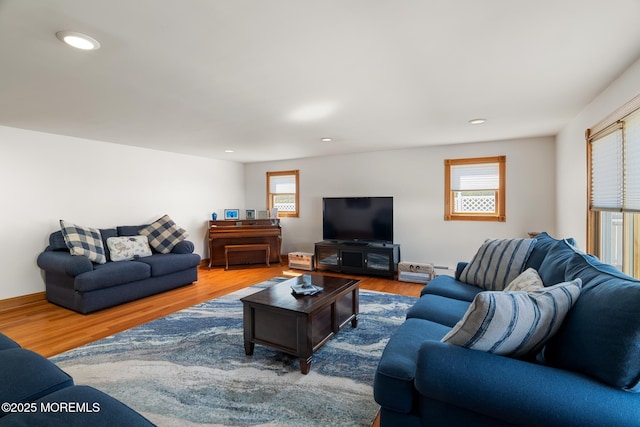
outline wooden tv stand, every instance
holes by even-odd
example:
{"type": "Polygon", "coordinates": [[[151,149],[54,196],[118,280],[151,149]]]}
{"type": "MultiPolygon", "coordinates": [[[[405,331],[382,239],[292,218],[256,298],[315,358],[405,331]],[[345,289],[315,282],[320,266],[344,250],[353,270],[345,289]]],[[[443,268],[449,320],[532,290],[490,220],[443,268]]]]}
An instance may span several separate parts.
{"type": "Polygon", "coordinates": [[[396,244],[324,241],[315,243],[315,268],[320,271],[324,270],[345,273],[384,276],[393,279],[397,270],[397,266],[400,259],[400,245],[396,244]]]}

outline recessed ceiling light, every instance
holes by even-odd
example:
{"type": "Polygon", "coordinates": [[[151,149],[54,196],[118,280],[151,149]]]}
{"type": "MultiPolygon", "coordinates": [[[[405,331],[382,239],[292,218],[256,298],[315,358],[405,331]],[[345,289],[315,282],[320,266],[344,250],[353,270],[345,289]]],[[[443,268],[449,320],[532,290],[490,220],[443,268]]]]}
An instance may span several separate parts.
{"type": "Polygon", "coordinates": [[[234,151],[235,150],[227,149],[226,148],[225,153],[233,153],[234,151]]]}
{"type": "Polygon", "coordinates": [[[469,123],[474,125],[483,124],[486,122],[486,119],[478,118],[476,119],[469,120],[469,123]]]}
{"type": "Polygon", "coordinates": [[[84,50],[96,50],[100,48],[100,43],[93,38],[87,35],[81,33],[69,31],[60,31],[56,33],[56,37],[61,41],[73,47],[84,50]]]}
{"type": "Polygon", "coordinates": [[[324,142],[332,142],[332,138],[324,137],[326,138],[322,138],[321,141],[324,142]]]}

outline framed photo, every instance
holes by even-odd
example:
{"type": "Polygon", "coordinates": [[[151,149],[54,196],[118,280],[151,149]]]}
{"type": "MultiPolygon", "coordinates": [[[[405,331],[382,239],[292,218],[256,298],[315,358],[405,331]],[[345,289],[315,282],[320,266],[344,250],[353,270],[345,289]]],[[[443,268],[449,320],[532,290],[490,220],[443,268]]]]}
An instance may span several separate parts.
{"type": "Polygon", "coordinates": [[[250,209],[246,210],[246,219],[248,220],[252,220],[256,219],[256,210],[254,209],[250,209]]]}
{"type": "Polygon", "coordinates": [[[235,220],[239,219],[239,209],[225,209],[224,212],[224,219],[227,220],[235,220]]]}

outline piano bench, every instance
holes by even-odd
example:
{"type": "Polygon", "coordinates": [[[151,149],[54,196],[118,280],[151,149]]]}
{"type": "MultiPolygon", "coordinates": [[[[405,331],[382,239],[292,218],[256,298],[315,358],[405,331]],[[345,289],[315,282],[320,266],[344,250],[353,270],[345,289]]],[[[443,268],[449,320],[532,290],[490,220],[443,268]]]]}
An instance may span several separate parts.
{"type": "Polygon", "coordinates": [[[269,260],[270,258],[270,244],[238,244],[236,245],[224,245],[225,253],[225,270],[228,270],[229,266],[228,259],[228,254],[231,252],[236,252],[253,251],[264,250],[266,254],[265,262],[268,267],[270,266],[269,260]]]}

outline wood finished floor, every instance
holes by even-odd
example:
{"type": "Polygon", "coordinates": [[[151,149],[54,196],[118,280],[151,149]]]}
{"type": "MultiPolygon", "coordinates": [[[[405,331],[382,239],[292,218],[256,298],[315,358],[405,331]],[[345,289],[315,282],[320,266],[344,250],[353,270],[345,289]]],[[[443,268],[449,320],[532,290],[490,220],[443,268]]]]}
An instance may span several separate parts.
{"type": "MultiPolygon", "coordinates": [[[[290,270],[285,266],[272,265],[271,267],[232,267],[227,272],[222,267],[209,269],[200,266],[198,282],[191,285],[86,315],[80,314],[60,307],[42,300],[0,311],[0,332],[8,336],[25,348],[32,350],[46,357],[50,357],[69,350],[148,322],[180,310],[252,285],[277,276],[292,277],[306,272],[299,270],[290,270]]],[[[360,280],[360,288],[377,291],[413,296],[417,296],[424,285],[401,282],[380,278],[350,275],[360,280]]],[[[380,424],[377,418],[374,427],[380,424]]]]}

